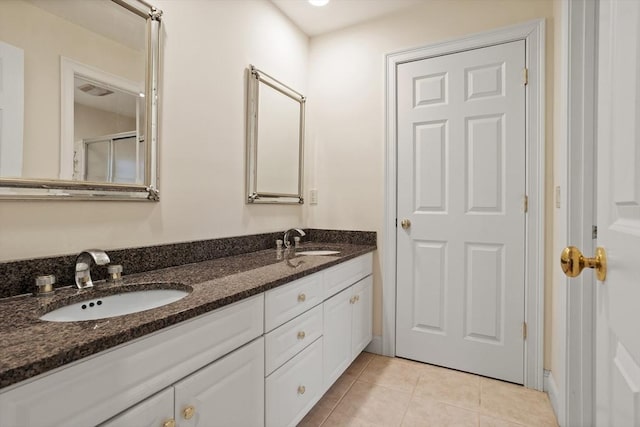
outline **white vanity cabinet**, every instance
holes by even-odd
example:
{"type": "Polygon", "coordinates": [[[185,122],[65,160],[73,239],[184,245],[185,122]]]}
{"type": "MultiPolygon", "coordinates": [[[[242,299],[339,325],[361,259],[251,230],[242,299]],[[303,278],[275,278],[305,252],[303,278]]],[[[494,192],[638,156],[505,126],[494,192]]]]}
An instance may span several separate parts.
{"type": "Polygon", "coordinates": [[[372,264],[372,254],[366,254],[265,293],[265,327],[268,332],[265,336],[265,363],[266,367],[265,392],[265,427],[295,426],[317,402],[325,392],[371,340],[372,314],[371,280],[372,264]]]}
{"type": "Polygon", "coordinates": [[[371,339],[372,313],[372,254],[369,253],[219,309],[73,363],[0,391],[0,427],[76,426],[127,427],[133,426],[154,427],[276,427],[293,426],[301,420],[371,339]]]}
{"type": "Polygon", "coordinates": [[[322,369],[322,335],[323,331],[322,304],[324,298],[323,273],[319,272],[266,292],[265,297],[265,329],[269,332],[265,333],[265,356],[266,376],[264,385],[265,389],[265,426],[270,427],[295,426],[313,406],[323,394],[322,369]]]}
{"type": "Polygon", "coordinates": [[[368,276],[325,301],[324,306],[324,348],[323,352],[324,370],[324,381],[325,389],[329,388],[368,344],[372,338],[372,277],[368,276]]]}
{"type": "Polygon", "coordinates": [[[354,300],[352,307],[352,321],[351,350],[352,360],[356,358],[366,347],[372,340],[372,332],[373,314],[372,310],[373,288],[373,280],[371,275],[351,287],[354,300]]]}
{"type": "MultiPolygon", "coordinates": [[[[181,379],[186,381],[207,369],[216,360],[226,364],[224,355],[234,355],[233,351],[258,338],[261,347],[264,328],[264,295],[260,294],[162,330],[150,335],[74,363],[33,380],[29,380],[0,392],[0,426],[15,427],[57,426],[74,427],[94,426],[106,421],[157,393],[180,384],[181,379]]],[[[138,408],[140,414],[151,422],[156,416],[149,415],[155,401],[138,408]]],[[[258,411],[263,404],[263,400],[248,403],[247,396],[254,397],[250,392],[242,397],[247,407],[257,405],[258,411]]],[[[217,417],[234,417],[233,408],[228,405],[217,417]]],[[[264,359],[261,352],[256,360],[263,370],[264,359]]],[[[202,394],[194,384],[193,395],[200,398],[202,394]]],[[[264,376],[262,369],[259,376],[260,390],[263,386],[264,376]]],[[[165,419],[164,406],[158,418],[165,419]]]]}
{"type": "Polygon", "coordinates": [[[101,425],[101,427],[130,427],[134,426],[155,427],[232,427],[261,426],[264,422],[264,367],[263,338],[259,338],[180,381],[173,386],[136,405],[101,425]]]}

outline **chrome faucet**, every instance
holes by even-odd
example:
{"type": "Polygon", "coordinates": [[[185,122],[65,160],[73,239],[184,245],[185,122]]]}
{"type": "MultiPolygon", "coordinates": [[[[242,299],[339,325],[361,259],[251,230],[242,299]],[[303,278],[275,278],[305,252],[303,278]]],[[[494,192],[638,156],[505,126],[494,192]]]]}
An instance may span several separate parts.
{"type": "Polygon", "coordinates": [[[298,232],[301,237],[305,236],[307,234],[301,229],[297,228],[293,228],[288,230],[284,233],[284,235],[283,239],[285,247],[288,248],[291,246],[291,242],[289,240],[289,234],[293,231],[294,231],[298,232]]]}
{"type": "Polygon", "coordinates": [[[76,284],[79,289],[83,289],[93,287],[93,283],[90,274],[90,266],[92,259],[96,265],[105,265],[110,263],[110,258],[103,250],[91,249],[90,250],[86,250],[80,253],[76,259],[75,272],[75,278],[76,284]]]}

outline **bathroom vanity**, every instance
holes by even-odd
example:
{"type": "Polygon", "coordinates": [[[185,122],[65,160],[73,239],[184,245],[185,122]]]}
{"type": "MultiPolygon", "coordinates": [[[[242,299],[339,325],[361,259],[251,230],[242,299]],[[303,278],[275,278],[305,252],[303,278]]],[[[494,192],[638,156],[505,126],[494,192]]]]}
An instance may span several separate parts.
{"type": "MultiPolygon", "coordinates": [[[[13,337],[25,337],[13,350],[3,345],[3,351],[14,351],[0,371],[0,380],[13,383],[0,390],[0,426],[132,426],[289,426],[298,423],[371,340],[372,314],[372,246],[344,245],[339,256],[306,256],[304,264],[294,270],[281,261],[234,273],[220,271],[223,259],[210,261],[146,273],[131,281],[183,282],[194,288],[190,295],[177,302],[153,310],[109,319],[58,324],[36,320],[43,307],[33,297],[4,302],[3,311],[16,309],[18,326],[24,323],[25,333],[12,335],[2,328],[2,344],[13,337]],[[32,341],[33,354],[27,352],[29,337],[32,341]],[[63,361],[72,353],[73,362],[63,361]]],[[[255,257],[272,256],[274,251],[263,251],[255,257]]]]}

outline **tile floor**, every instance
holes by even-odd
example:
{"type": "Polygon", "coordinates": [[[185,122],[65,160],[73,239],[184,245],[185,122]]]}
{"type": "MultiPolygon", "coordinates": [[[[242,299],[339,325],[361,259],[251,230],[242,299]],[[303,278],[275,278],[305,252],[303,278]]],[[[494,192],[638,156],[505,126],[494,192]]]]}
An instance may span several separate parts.
{"type": "Polygon", "coordinates": [[[508,427],[527,426],[544,427],[557,425],[547,394],[519,386],[474,375],[397,358],[390,358],[363,352],[352,364],[301,422],[298,427],[326,427],[405,426],[508,427]]]}

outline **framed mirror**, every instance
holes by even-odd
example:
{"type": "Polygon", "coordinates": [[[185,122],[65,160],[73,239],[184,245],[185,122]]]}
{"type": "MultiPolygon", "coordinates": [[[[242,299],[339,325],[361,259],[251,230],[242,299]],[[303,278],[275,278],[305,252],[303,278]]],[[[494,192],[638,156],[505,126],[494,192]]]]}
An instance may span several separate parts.
{"type": "Polygon", "coordinates": [[[160,200],[157,181],[158,157],[158,85],[161,11],[142,0],[0,0],[0,80],[0,199],[113,200],[160,200]]]}
{"type": "Polygon", "coordinates": [[[305,96],[251,65],[248,74],[247,141],[247,203],[280,203],[303,204],[303,156],[304,140],[305,96]]]}

